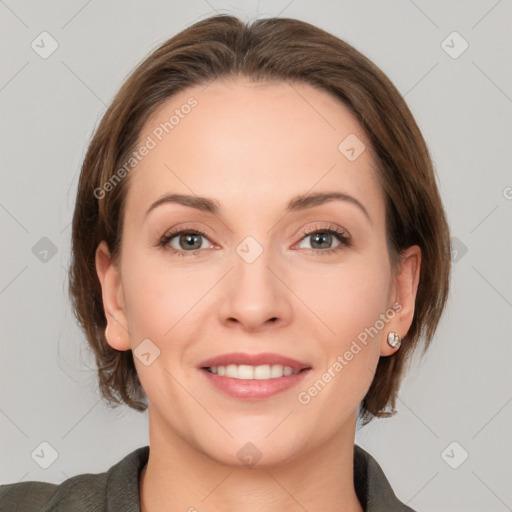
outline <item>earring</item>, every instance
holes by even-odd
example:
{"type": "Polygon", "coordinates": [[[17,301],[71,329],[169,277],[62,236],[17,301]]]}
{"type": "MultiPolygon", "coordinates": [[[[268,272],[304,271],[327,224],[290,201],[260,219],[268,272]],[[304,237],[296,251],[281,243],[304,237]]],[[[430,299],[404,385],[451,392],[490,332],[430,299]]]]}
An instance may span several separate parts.
{"type": "Polygon", "coordinates": [[[388,336],[387,341],[390,346],[394,348],[400,348],[401,344],[401,339],[399,335],[395,332],[389,332],[388,336]]]}

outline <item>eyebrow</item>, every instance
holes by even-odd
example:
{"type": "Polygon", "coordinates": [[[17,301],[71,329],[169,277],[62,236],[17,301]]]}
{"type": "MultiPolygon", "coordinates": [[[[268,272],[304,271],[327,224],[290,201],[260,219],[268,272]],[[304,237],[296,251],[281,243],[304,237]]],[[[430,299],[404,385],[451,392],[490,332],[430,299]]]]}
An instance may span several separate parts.
{"type": "MultiPolygon", "coordinates": [[[[355,198],[347,194],[340,192],[317,192],[307,194],[297,195],[290,200],[286,208],[286,213],[296,211],[300,211],[332,201],[337,200],[348,202],[358,207],[364,214],[371,224],[372,222],[371,217],[362,203],[355,198]]],[[[220,205],[216,200],[204,197],[179,194],[166,194],[151,204],[146,213],[146,216],[154,209],[162,204],[171,203],[179,204],[216,215],[220,214],[220,205]]]]}

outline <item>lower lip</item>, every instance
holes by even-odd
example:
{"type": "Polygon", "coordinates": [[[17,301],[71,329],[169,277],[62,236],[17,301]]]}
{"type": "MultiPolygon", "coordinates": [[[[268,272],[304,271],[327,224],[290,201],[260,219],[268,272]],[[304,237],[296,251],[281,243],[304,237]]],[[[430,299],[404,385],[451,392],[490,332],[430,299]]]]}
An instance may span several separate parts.
{"type": "Polygon", "coordinates": [[[287,390],[297,385],[309,373],[310,369],[303,370],[297,374],[278,378],[257,380],[257,379],[244,380],[221,376],[200,368],[200,372],[205,375],[208,380],[212,385],[226,394],[232,397],[247,399],[265,399],[287,390]]]}

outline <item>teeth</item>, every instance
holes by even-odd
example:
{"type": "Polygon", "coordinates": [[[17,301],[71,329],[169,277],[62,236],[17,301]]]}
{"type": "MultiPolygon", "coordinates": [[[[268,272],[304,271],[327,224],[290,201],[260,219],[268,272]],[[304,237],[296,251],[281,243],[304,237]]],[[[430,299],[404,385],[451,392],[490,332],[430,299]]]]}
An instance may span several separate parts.
{"type": "Polygon", "coordinates": [[[212,373],[241,380],[249,380],[253,379],[260,380],[276,378],[293,375],[299,373],[301,370],[293,370],[291,367],[279,365],[263,365],[259,366],[241,365],[230,364],[226,366],[211,367],[207,369],[212,373]]]}

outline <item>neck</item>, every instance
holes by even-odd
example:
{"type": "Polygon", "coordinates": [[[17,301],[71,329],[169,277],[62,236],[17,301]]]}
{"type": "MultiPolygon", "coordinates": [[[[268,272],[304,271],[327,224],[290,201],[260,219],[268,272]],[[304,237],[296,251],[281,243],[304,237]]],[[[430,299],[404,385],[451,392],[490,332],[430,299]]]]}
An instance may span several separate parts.
{"type": "Polygon", "coordinates": [[[279,466],[253,467],[228,466],[220,464],[167,430],[164,437],[160,435],[162,429],[154,429],[152,436],[150,420],[150,454],[148,462],[141,475],[139,488],[141,512],[164,512],[170,508],[190,512],[212,512],[223,511],[254,512],[264,510],[270,512],[316,510],[343,512],[364,512],[355,492],[353,477],[353,458],[355,427],[355,420],[347,430],[308,451],[303,451],[298,457],[279,466]]]}

